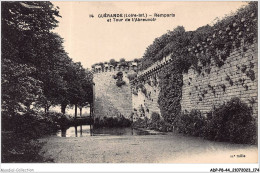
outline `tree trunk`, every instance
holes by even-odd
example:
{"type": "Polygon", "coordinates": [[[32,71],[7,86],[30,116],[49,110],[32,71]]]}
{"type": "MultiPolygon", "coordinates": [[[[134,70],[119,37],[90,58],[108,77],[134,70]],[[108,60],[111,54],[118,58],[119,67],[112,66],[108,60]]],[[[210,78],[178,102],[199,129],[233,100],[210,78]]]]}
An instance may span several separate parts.
{"type": "Polygon", "coordinates": [[[45,106],[45,108],[44,112],[47,113],[47,106],[45,106]]]}
{"type": "Polygon", "coordinates": [[[32,109],[30,109],[31,103],[26,103],[24,104],[26,107],[26,112],[28,112],[32,109]]]}
{"type": "Polygon", "coordinates": [[[80,135],[82,138],[82,125],[80,125],[80,135]]]}
{"type": "Polygon", "coordinates": [[[49,112],[49,107],[50,109],[51,105],[48,105],[47,108],[47,112],[49,112]]]}
{"type": "Polygon", "coordinates": [[[75,119],[77,116],[77,104],[75,104],[75,119]]]}
{"type": "Polygon", "coordinates": [[[94,104],[90,103],[90,115],[92,118],[93,114],[93,105],[94,104]]]}
{"type": "Polygon", "coordinates": [[[45,105],[45,113],[49,112],[49,108],[52,106],[48,105],[45,105]]]}
{"type": "Polygon", "coordinates": [[[80,107],[80,117],[82,117],[82,107],[80,107]]]}
{"type": "Polygon", "coordinates": [[[62,114],[65,114],[65,112],[67,104],[61,104],[61,110],[62,114]]]}
{"type": "Polygon", "coordinates": [[[75,126],[75,135],[77,138],[77,126],[75,126]]]}

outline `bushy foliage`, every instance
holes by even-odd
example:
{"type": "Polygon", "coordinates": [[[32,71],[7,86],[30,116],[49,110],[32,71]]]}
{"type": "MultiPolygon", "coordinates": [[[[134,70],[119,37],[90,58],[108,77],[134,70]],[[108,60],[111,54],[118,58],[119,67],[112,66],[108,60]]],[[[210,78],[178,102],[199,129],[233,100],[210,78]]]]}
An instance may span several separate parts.
{"type": "Polygon", "coordinates": [[[126,84],[125,81],[123,81],[117,80],[116,83],[117,86],[120,87],[126,84]]]}
{"type": "Polygon", "coordinates": [[[132,61],[139,63],[141,61],[141,57],[140,59],[136,58],[132,61]]]}
{"type": "Polygon", "coordinates": [[[164,57],[158,55],[167,55],[166,53],[162,52],[162,50],[167,44],[175,39],[175,36],[179,34],[180,33],[185,32],[184,27],[181,27],[179,26],[175,29],[174,30],[162,35],[162,36],[155,39],[153,43],[149,46],[148,46],[142,59],[141,60],[141,70],[145,69],[152,65],[155,61],[160,60],[164,57]]]}
{"type": "Polygon", "coordinates": [[[136,78],[137,77],[137,73],[135,72],[133,73],[131,73],[127,74],[127,78],[130,80],[132,80],[136,78]]]}
{"type": "Polygon", "coordinates": [[[15,114],[11,115],[7,112],[3,111],[1,116],[2,128],[2,153],[1,157],[3,162],[7,163],[8,162],[18,162],[22,163],[35,162],[48,162],[52,160],[46,160],[40,155],[40,151],[42,147],[43,143],[40,143],[37,139],[45,135],[49,135],[55,133],[59,128],[61,124],[61,118],[65,115],[58,113],[38,113],[33,111],[27,112],[24,114],[15,114]]]}
{"type": "Polygon", "coordinates": [[[143,83],[138,83],[137,88],[136,86],[137,90],[140,89],[143,94],[147,97],[147,90],[144,85],[143,83]]]}
{"type": "Polygon", "coordinates": [[[173,129],[172,125],[169,123],[168,123],[161,119],[159,114],[155,112],[152,112],[151,119],[149,119],[146,117],[142,118],[138,118],[134,123],[133,121],[132,127],[137,128],[146,128],[152,130],[156,130],[162,132],[171,132],[173,129]]]}
{"type": "Polygon", "coordinates": [[[119,62],[121,66],[128,66],[128,62],[125,62],[127,61],[123,58],[121,58],[119,62]]]}
{"type": "Polygon", "coordinates": [[[104,62],[104,63],[102,62],[93,64],[93,65],[90,67],[95,68],[96,65],[100,65],[103,70],[105,66],[105,64],[108,64],[110,68],[110,65],[114,67],[130,67],[132,62],[136,62],[137,64],[142,60],[138,59],[134,59],[134,61],[127,61],[123,58],[122,58],[118,61],[117,61],[114,59],[110,59],[109,62],[104,62]]]}
{"type": "Polygon", "coordinates": [[[164,68],[159,77],[160,79],[159,83],[160,91],[158,98],[158,102],[162,116],[166,122],[171,123],[175,122],[176,117],[181,111],[181,106],[180,101],[182,97],[182,87],[183,83],[182,78],[182,74],[180,70],[178,69],[177,64],[176,65],[168,66],[168,68],[164,68]]]}
{"type": "MultiPolygon", "coordinates": [[[[58,129],[58,124],[67,124],[66,119],[59,114],[46,114],[39,112],[40,108],[44,108],[47,113],[51,105],[62,105],[63,115],[68,104],[78,104],[83,105],[87,102],[92,102],[93,95],[92,90],[92,73],[82,67],[81,63],[74,63],[64,50],[63,43],[63,39],[57,34],[52,32],[54,28],[58,26],[57,17],[61,17],[58,10],[51,2],[35,1],[33,2],[5,2],[1,3],[2,45],[2,77],[2,91],[3,95],[2,100],[2,121],[3,127],[2,131],[18,134],[19,140],[34,139],[53,132],[58,129]]],[[[30,146],[30,143],[25,143],[24,147],[30,146]]],[[[10,146],[7,151],[13,150],[10,146]]],[[[7,138],[5,139],[16,140],[13,138],[7,138]]],[[[8,141],[12,143],[16,141],[8,141]]]]}
{"type": "Polygon", "coordinates": [[[248,106],[245,103],[241,102],[239,98],[234,98],[227,102],[228,103],[222,105],[218,108],[212,111],[210,114],[212,114],[212,118],[208,120],[205,137],[208,139],[219,141],[223,141],[237,143],[254,143],[257,141],[254,141],[257,135],[257,125],[255,120],[252,116],[252,108],[248,106]]]}
{"type": "Polygon", "coordinates": [[[169,123],[165,122],[167,121],[161,120],[157,122],[157,125],[155,130],[157,130],[161,132],[172,132],[173,130],[173,126],[169,123]]]}
{"type": "MultiPolygon", "coordinates": [[[[236,48],[240,47],[242,42],[249,43],[249,44],[253,43],[253,40],[257,38],[257,2],[249,2],[248,6],[240,9],[234,14],[227,16],[221,20],[217,21],[212,27],[208,25],[199,28],[195,31],[189,32],[185,32],[184,28],[180,26],[173,30],[155,39],[153,43],[149,46],[147,48],[142,59],[141,70],[147,69],[149,67],[155,62],[161,60],[168,55],[177,56],[181,55],[184,58],[193,59],[193,64],[191,65],[197,66],[198,59],[204,66],[210,63],[211,57],[215,62],[217,66],[222,66],[233,48],[233,44],[235,42],[236,48]]],[[[189,66],[190,62],[184,63],[189,66]]]]}
{"type": "Polygon", "coordinates": [[[191,110],[191,112],[189,113],[183,113],[176,119],[178,119],[175,124],[176,127],[178,132],[194,136],[203,136],[204,134],[205,126],[206,122],[206,118],[202,116],[200,111],[196,110],[191,110]]]}
{"type": "Polygon", "coordinates": [[[209,112],[206,118],[201,115],[200,111],[196,110],[193,110],[189,113],[183,113],[177,118],[178,120],[175,124],[176,130],[182,133],[194,136],[198,136],[203,137],[210,140],[226,142],[245,144],[256,144],[257,140],[257,123],[254,117],[252,117],[252,108],[246,104],[242,102],[237,98],[233,98],[228,102],[220,106],[211,112],[209,112]]]}
{"type": "Polygon", "coordinates": [[[11,114],[19,112],[25,112],[33,107],[49,109],[50,106],[58,105],[62,104],[65,108],[69,104],[81,104],[92,101],[92,73],[83,68],[80,63],[74,63],[64,50],[63,43],[63,39],[57,34],[52,32],[54,28],[58,26],[57,17],[61,17],[57,8],[50,2],[33,2],[2,2],[2,59],[1,61],[3,66],[2,75],[2,82],[3,104],[3,109],[11,114]]]}
{"type": "Polygon", "coordinates": [[[132,121],[128,119],[123,116],[119,117],[109,117],[99,118],[95,118],[94,123],[94,127],[110,127],[108,128],[117,127],[130,127],[132,122],[132,121]]]}
{"type": "Polygon", "coordinates": [[[50,134],[56,132],[62,124],[63,126],[65,122],[67,124],[69,122],[63,120],[64,116],[63,114],[59,113],[47,113],[30,111],[23,114],[14,114],[10,116],[7,112],[2,112],[1,120],[2,122],[2,130],[5,131],[13,131],[11,132],[22,134],[21,138],[22,137],[27,138],[38,138],[44,135],[50,134]]]}
{"type": "Polygon", "coordinates": [[[160,120],[160,115],[156,112],[152,112],[151,116],[151,120],[152,122],[156,122],[160,120]]]}
{"type": "Polygon", "coordinates": [[[115,66],[117,66],[117,63],[119,63],[114,60],[116,59],[112,59],[108,62],[112,65],[115,66]]]}
{"type": "Polygon", "coordinates": [[[49,159],[44,158],[43,156],[39,154],[41,150],[44,143],[34,139],[29,139],[21,138],[20,134],[12,133],[2,132],[1,138],[2,144],[2,148],[1,159],[2,163],[40,163],[53,162],[53,159],[47,158],[49,159]]]}
{"type": "Polygon", "coordinates": [[[115,75],[112,77],[117,80],[116,83],[117,86],[120,87],[126,84],[126,83],[127,82],[123,81],[123,73],[121,71],[119,72],[115,75]]]}
{"type": "Polygon", "coordinates": [[[142,118],[144,119],[139,118],[135,121],[132,123],[132,127],[135,128],[148,128],[148,122],[149,124],[148,120],[149,121],[147,117],[142,118]]]}

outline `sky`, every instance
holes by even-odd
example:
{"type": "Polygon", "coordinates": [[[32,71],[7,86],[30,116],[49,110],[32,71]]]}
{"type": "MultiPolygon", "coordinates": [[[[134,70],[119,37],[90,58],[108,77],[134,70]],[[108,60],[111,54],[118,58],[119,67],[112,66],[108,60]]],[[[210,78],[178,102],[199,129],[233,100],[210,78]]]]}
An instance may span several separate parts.
{"type": "Polygon", "coordinates": [[[129,60],[142,57],[147,47],[153,43],[154,39],[171,30],[178,26],[184,26],[186,31],[191,31],[195,30],[199,27],[209,24],[213,24],[217,17],[221,19],[226,15],[230,14],[247,3],[245,2],[237,2],[233,1],[227,2],[220,1],[216,2],[193,2],[126,2],[108,2],[60,1],[56,1],[52,4],[59,7],[60,14],[63,18],[57,18],[59,22],[59,26],[53,31],[58,33],[64,40],[64,46],[65,50],[73,60],[75,62],[80,62],[86,68],[91,68],[91,65],[96,63],[108,61],[113,58],[118,61],[122,58],[129,60]],[[100,18],[97,16],[104,13],[111,14],[147,14],[149,18],[154,18],[154,13],[163,14],[175,14],[175,17],[157,17],[155,21],[151,22],[126,22],[124,17],[122,22],[114,22],[112,17],[110,22],[107,21],[108,18],[100,18]],[[95,17],[90,17],[91,14],[95,17]]]}

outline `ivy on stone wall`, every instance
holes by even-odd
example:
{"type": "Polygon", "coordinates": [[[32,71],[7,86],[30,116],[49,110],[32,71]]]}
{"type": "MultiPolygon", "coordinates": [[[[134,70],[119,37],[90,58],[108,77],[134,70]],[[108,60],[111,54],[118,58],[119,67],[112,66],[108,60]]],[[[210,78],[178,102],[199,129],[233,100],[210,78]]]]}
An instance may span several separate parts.
{"type": "Polygon", "coordinates": [[[171,54],[176,57],[176,51],[186,53],[191,60],[194,67],[199,71],[201,67],[197,65],[198,60],[203,66],[210,64],[212,58],[214,60],[216,65],[220,67],[223,65],[226,59],[230,54],[233,49],[242,47],[241,53],[246,52],[246,44],[252,44],[257,37],[257,2],[249,2],[248,6],[244,8],[239,9],[236,14],[228,16],[221,20],[220,20],[212,27],[208,25],[199,28],[195,31],[189,32],[185,32],[184,28],[180,26],[173,30],[169,32],[154,40],[153,44],[149,46],[146,50],[144,55],[142,59],[141,70],[144,70],[151,66],[155,62],[161,60],[165,57],[171,54]],[[176,44],[178,44],[175,39],[182,35],[182,39],[187,43],[185,47],[180,47],[180,49],[175,49],[176,44]]]}
{"type": "MultiPolygon", "coordinates": [[[[161,71],[159,84],[160,90],[158,102],[164,120],[174,124],[176,117],[180,114],[181,108],[180,101],[182,97],[182,89],[183,81],[182,73],[187,72],[190,67],[194,68],[199,75],[203,66],[209,67],[211,63],[211,60],[214,60],[216,66],[221,67],[233,49],[243,47],[241,52],[246,51],[245,46],[247,44],[252,44],[257,37],[257,2],[250,2],[248,6],[239,10],[235,15],[228,16],[222,20],[217,22],[213,27],[207,26],[202,27],[193,32],[185,32],[184,27],[179,27],[169,34],[168,33],[168,39],[166,39],[164,34],[161,39],[167,40],[167,43],[160,51],[153,51],[158,54],[149,59],[145,56],[150,54],[148,48],[142,61],[143,65],[142,66],[143,69],[147,68],[151,64],[161,59],[171,53],[172,62],[161,71]]],[[[254,71],[252,70],[246,72],[246,69],[242,69],[252,81],[255,79],[254,71]]],[[[233,81],[227,78],[231,86],[233,85],[233,81]]],[[[223,91],[225,92],[227,86],[222,86],[223,91]]],[[[158,39],[152,44],[159,44],[158,39]]],[[[211,90],[215,95],[215,89],[211,90]]]]}
{"type": "Polygon", "coordinates": [[[187,72],[191,65],[197,68],[197,61],[196,56],[193,55],[189,56],[188,50],[183,48],[188,46],[191,42],[192,34],[183,30],[179,30],[179,32],[176,32],[175,39],[171,42],[172,46],[171,48],[174,53],[171,55],[172,61],[167,67],[163,68],[159,75],[159,85],[160,91],[159,95],[158,102],[162,116],[166,122],[175,124],[176,117],[180,114],[181,110],[181,106],[180,102],[182,97],[183,75],[183,72],[187,72]]]}
{"type": "Polygon", "coordinates": [[[182,73],[179,68],[175,65],[163,69],[159,76],[160,80],[159,82],[160,92],[158,98],[158,103],[160,108],[161,114],[165,121],[171,123],[175,123],[175,119],[177,116],[181,111],[181,106],[180,102],[182,97],[182,87],[183,83],[182,79],[183,77],[182,73]]]}
{"type": "Polygon", "coordinates": [[[117,79],[116,84],[119,88],[120,87],[126,84],[124,80],[123,82],[123,73],[122,72],[118,72],[117,74],[112,77],[115,79],[117,79]]]}

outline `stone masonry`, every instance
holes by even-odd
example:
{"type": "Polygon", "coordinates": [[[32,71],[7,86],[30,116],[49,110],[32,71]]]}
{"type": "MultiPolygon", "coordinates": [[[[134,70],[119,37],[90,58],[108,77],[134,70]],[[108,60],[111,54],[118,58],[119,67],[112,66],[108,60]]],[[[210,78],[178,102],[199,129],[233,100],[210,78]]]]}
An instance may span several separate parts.
{"type": "MultiPolygon", "coordinates": [[[[257,43],[251,45],[247,45],[247,51],[241,48],[234,50],[226,60],[224,65],[218,68],[212,59],[210,66],[203,67],[200,73],[191,67],[188,72],[183,74],[183,81],[181,107],[183,111],[190,111],[194,109],[200,110],[204,114],[210,111],[214,108],[225,103],[234,97],[238,97],[244,102],[253,107],[253,115],[257,117],[258,79],[258,60],[257,43]]],[[[123,115],[128,118],[133,117],[134,119],[147,117],[150,118],[153,112],[160,113],[158,102],[158,97],[160,90],[159,85],[158,87],[159,80],[158,76],[162,68],[166,68],[171,65],[172,61],[170,55],[155,63],[145,71],[139,71],[137,75],[138,81],[137,83],[130,82],[126,75],[134,69],[123,69],[115,68],[111,70],[103,71],[96,69],[98,72],[94,74],[95,92],[94,107],[95,117],[110,117],[123,115]],[[122,71],[124,76],[123,79],[127,84],[120,87],[116,86],[116,80],[112,78],[118,71],[122,71]],[[142,89],[137,87],[140,83],[146,89],[146,93],[143,93],[142,89]]]]}
{"type": "Polygon", "coordinates": [[[126,76],[129,71],[127,70],[122,70],[123,74],[123,80],[127,83],[119,88],[116,84],[116,79],[113,78],[113,75],[116,75],[120,70],[114,70],[110,71],[97,73],[94,73],[94,76],[93,80],[95,84],[94,89],[94,116],[97,117],[102,118],[106,116],[107,117],[118,117],[123,116],[127,118],[131,117],[132,109],[132,99],[130,86],[128,78],[126,76]]]}
{"type": "Polygon", "coordinates": [[[189,111],[192,109],[197,109],[204,113],[205,113],[213,109],[214,105],[216,107],[228,101],[233,97],[237,97],[250,106],[253,106],[253,112],[254,116],[257,116],[257,108],[258,86],[257,88],[258,80],[258,65],[257,61],[258,59],[257,44],[252,44],[254,45],[247,46],[248,51],[244,52],[243,49],[238,49],[232,52],[230,56],[226,59],[225,63],[221,68],[217,67],[213,62],[210,67],[204,67],[199,75],[194,69],[190,68],[187,74],[183,74],[183,78],[182,99],[181,103],[182,111],[186,110],[189,111]],[[254,73],[255,79],[250,79],[249,71],[254,73]],[[206,70],[210,68],[210,72],[206,70]]]}

